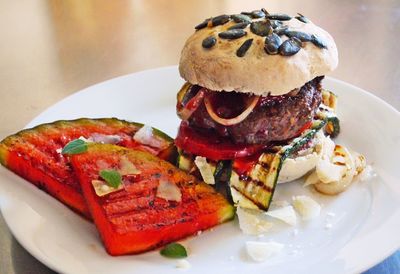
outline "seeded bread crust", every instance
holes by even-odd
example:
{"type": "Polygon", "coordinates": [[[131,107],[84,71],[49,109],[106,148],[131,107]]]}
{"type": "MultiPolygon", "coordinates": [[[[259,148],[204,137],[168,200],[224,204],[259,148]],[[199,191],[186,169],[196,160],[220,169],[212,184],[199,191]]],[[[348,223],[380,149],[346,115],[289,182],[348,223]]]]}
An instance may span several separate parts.
{"type": "MultiPolygon", "coordinates": [[[[312,23],[304,23],[292,18],[292,20],[284,22],[290,29],[316,35],[322,38],[327,45],[326,49],[320,48],[310,42],[304,42],[301,50],[292,56],[268,55],[264,49],[265,37],[258,36],[251,32],[249,27],[245,28],[247,34],[240,38],[231,40],[218,38],[218,33],[226,30],[235,23],[231,21],[223,25],[203,28],[195,32],[186,42],[181,54],[179,69],[181,76],[188,82],[202,86],[215,91],[234,91],[259,95],[282,95],[302,86],[317,76],[321,76],[335,69],[338,64],[338,54],[335,42],[329,33],[312,23]],[[252,45],[243,57],[237,57],[236,51],[244,42],[250,38],[254,39],[252,45]],[[202,47],[202,41],[211,34],[217,39],[216,45],[208,49],[202,47]]],[[[282,41],[286,40],[287,36],[282,36],[282,41]]]]}

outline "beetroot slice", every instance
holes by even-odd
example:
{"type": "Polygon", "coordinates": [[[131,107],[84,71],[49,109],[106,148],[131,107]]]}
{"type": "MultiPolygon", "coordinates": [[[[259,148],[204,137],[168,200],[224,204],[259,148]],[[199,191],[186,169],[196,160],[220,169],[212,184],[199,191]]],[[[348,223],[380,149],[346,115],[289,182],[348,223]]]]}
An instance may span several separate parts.
{"type": "Polygon", "coordinates": [[[67,121],[65,120],[47,124],[43,124],[31,129],[23,130],[14,135],[8,137],[0,142],[0,163],[15,173],[24,178],[85,217],[91,219],[90,213],[83,198],[81,189],[76,177],[71,168],[68,158],[60,153],[62,148],[70,141],[81,137],[89,138],[95,134],[108,135],[118,135],[118,145],[137,149],[149,152],[168,160],[173,160],[175,152],[175,148],[173,144],[173,140],[165,134],[157,130],[153,130],[154,136],[161,145],[162,143],[162,148],[156,148],[136,142],[133,138],[134,134],[144,125],[137,123],[133,123],[113,118],[91,119],[83,118],[81,119],[67,121]]]}
{"type": "Polygon", "coordinates": [[[71,156],[71,163],[78,177],[86,200],[107,252],[111,255],[119,255],[140,253],[183,238],[192,235],[201,230],[207,229],[232,218],[234,214],[233,208],[222,195],[218,193],[210,186],[177,168],[171,164],[149,153],[107,144],[90,144],[87,152],[71,156]],[[122,158],[129,161],[140,172],[139,174],[122,176],[123,188],[102,196],[98,196],[92,184],[93,180],[102,180],[99,174],[101,170],[118,170],[122,158]],[[160,182],[168,182],[177,186],[181,194],[181,201],[171,200],[161,197],[157,192],[160,182]],[[98,163],[101,158],[102,163],[100,167],[98,163]]]}

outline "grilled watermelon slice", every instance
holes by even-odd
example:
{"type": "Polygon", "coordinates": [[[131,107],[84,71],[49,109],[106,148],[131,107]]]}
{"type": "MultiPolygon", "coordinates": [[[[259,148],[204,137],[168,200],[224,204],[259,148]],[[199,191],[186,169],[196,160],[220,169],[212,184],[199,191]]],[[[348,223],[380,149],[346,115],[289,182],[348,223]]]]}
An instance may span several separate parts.
{"type": "Polygon", "coordinates": [[[78,177],[86,200],[94,220],[108,253],[114,255],[134,254],[146,251],[193,234],[201,230],[207,229],[234,217],[234,209],[225,199],[210,186],[161,159],[149,153],[108,144],[89,144],[87,152],[71,156],[71,163],[78,177]],[[137,172],[133,175],[122,176],[122,187],[114,188],[114,192],[101,196],[96,193],[95,182],[103,180],[99,173],[103,170],[120,170],[122,161],[125,166],[127,161],[137,172]],[[172,190],[180,192],[180,200],[166,196],[170,191],[160,192],[160,184],[172,184],[172,190]]]}
{"type": "Polygon", "coordinates": [[[61,154],[62,148],[70,141],[80,137],[89,138],[99,141],[113,142],[119,145],[146,151],[159,156],[167,160],[173,159],[175,149],[173,144],[173,140],[165,134],[158,130],[153,130],[153,138],[158,147],[154,147],[137,142],[133,138],[134,134],[144,125],[137,123],[132,123],[114,118],[92,119],[84,118],[80,119],[67,121],[65,120],[47,124],[43,124],[30,129],[23,130],[16,134],[8,137],[0,142],[0,163],[15,173],[21,176],[63,203],[82,215],[90,219],[91,217],[83,197],[80,186],[70,166],[68,158],[61,154]]]}

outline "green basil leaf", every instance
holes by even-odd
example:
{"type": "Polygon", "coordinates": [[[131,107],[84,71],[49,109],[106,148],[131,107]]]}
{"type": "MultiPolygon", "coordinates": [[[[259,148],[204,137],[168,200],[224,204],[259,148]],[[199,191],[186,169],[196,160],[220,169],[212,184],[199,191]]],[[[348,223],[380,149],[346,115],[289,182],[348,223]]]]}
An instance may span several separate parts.
{"type": "Polygon", "coordinates": [[[185,248],[185,247],[178,243],[171,243],[167,245],[160,251],[160,254],[164,256],[164,257],[173,258],[183,258],[187,257],[187,252],[185,248]]]}
{"type": "Polygon", "coordinates": [[[87,144],[84,140],[78,139],[76,139],[70,142],[63,148],[61,153],[64,154],[72,155],[75,154],[79,154],[87,151],[87,144]]]}
{"type": "Polygon", "coordinates": [[[115,170],[101,170],[100,173],[100,177],[105,180],[108,185],[116,189],[122,184],[122,179],[120,173],[115,170]]]}

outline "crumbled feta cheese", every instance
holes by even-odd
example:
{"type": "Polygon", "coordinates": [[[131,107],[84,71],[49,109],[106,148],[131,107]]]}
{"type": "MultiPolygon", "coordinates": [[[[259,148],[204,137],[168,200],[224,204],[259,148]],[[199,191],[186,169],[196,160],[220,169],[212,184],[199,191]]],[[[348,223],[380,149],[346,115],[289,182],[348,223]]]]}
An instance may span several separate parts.
{"type": "Polygon", "coordinates": [[[331,223],[327,223],[327,225],[326,223],[324,228],[327,230],[331,229],[333,225],[331,223]]]}
{"type": "Polygon", "coordinates": [[[296,214],[292,206],[290,205],[288,206],[272,210],[269,211],[265,213],[267,215],[280,220],[292,226],[295,226],[297,222],[297,219],[296,214]]]}
{"type": "Polygon", "coordinates": [[[194,161],[199,170],[204,182],[210,185],[214,185],[215,184],[215,180],[211,166],[207,163],[207,159],[206,158],[201,156],[197,156],[194,161]]]}
{"type": "Polygon", "coordinates": [[[60,149],[56,149],[56,152],[59,154],[61,154],[62,150],[62,148],[58,148],[60,149]]]}
{"type": "Polygon", "coordinates": [[[148,145],[154,147],[161,148],[165,146],[162,141],[160,141],[157,137],[153,135],[153,128],[147,125],[145,125],[137,131],[133,137],[134,140],[142,144],[148,145]]]}
{"type": "Polygon", "coordinates": [[[168,182],[170,181],[161,180],[159,183],[156,196],[160,198],[164,199],[168,201],[172,201],[181,202],[182,195],[180,190],[178,186],[177,187],[174,183],[168,182]]]}
{"type": "Polygon", "coordinates": [[[104,196],[110,193],[118,191],[123,188],[123,184],[120,184],[118,188],[114,188],[109,186],[105,181],[99,180],[92,180],[92,185],[94,189],[97,196],[104,196]]]}
{"type": "Polygon", "coordinates": [[[259,235],[265,233],[269,231],[273,225],[272,223],[265,220],[263,215],[264,213],[258,210],[242,209],[244,208],[238,207],[236,212],[238,216],[240,229],[241,229],[243,233],[250,235],[259,235]]]}
{"type": "Polygon", "coordinates": [[[176,268],[185,269],[187,269],[191,267],[191,264],[185,259],[180,259],[178,260],[177,260],[176,264],[176,268]]]}
{"type": "Polygon", "coordinates": [[[257,262],[262,262],[273,256],[277,255],[281,252],[284,247],[284,245],[283,244],[271,241],[272,242],[263,242],[247,241],[246,244],[246,249],[247,253],[251,259],[257,262]]]}
{"type": "Polygon", "coordinates": [[[321,207],[316,201],[309,197],[304,195],[300,195],[302,196],[296,196],[292,197],[293,203],[293,205],[297,212],[301,215],[304,220],[308,220],[316,217],[320,215],[321,207]]]}

